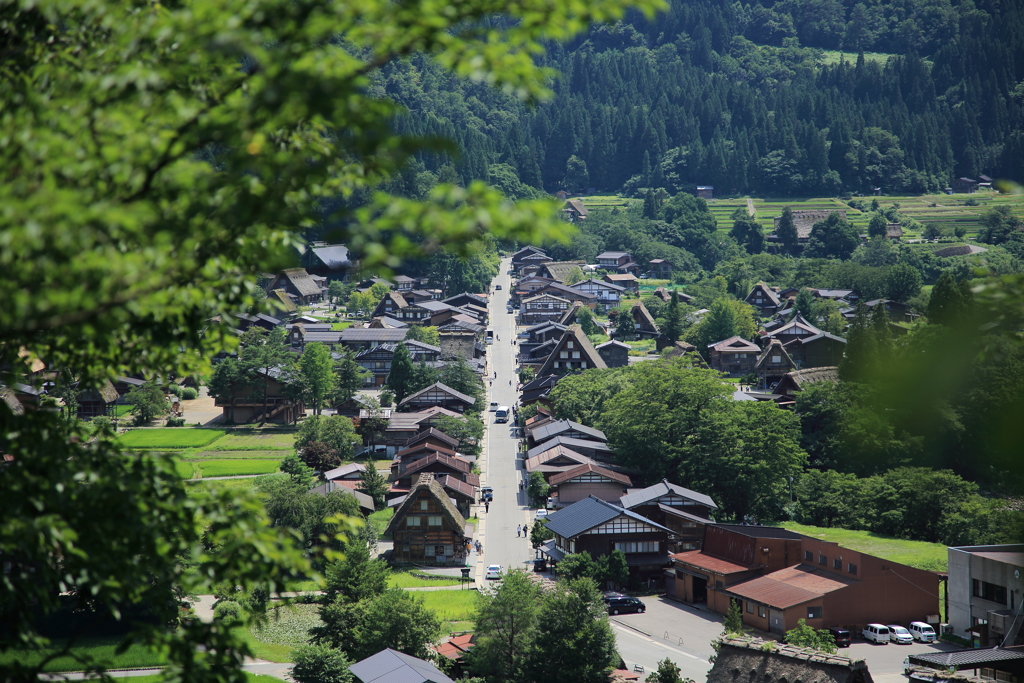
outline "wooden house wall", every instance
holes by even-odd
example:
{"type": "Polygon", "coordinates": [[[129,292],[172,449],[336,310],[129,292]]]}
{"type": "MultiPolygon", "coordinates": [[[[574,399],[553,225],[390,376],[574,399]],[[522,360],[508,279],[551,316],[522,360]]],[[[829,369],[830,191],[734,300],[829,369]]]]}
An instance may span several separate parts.
{"type": "Polygon", "coordinates": [[[569,480],[558,485],[558,505],[567,505],[585,499],[591,495],[609,502],[617,503],[624,493],[624,488],[621,483],[608,480],[583,482],[574,480],[569,480]]]}
{"type": "Polygon", "coordinates": [[[792,358],[799,364],[801,368],[832,367],[838,366],[843,358],[846,344],[826,337],[805,344],[796,345],[797,354],[792,358]]]}

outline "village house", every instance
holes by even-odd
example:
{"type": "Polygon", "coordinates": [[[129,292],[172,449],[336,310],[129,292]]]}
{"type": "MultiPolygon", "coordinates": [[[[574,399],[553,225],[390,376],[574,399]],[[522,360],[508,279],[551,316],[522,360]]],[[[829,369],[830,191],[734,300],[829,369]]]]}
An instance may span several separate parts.
{"type": "Polygon", "coordinates": [[[397,472],[391,475],[392,482],[389,492],[389,496],[402,495],[409,491],[419,476],[425,473],[429,473],[436,478],[451,476],[474,487],[480,486],[479,476],[471,472],[472,464],[467,460],[455,454],[448,454],[435,451],[421,458],[399,462],[397,472]]]}
{"type": "Polygon", "coordinates": [[[473,409],[476,403],[476,399],[460,392],[440,382],[437,382],[403,399],[399,404],[399,410],[414,411],[434,407],[442,407],[461,413],[473,409]]]}
{"type": "Polygon", "coordinates": [[[633,257],[629,252],[617,251],[606,251],[597,256],[597,264],[600,269],[612,271],[619,273],[631,273],[635,275],[639,269],[639,265],[635,261],[633,257]]]}
{"type": "Polygon", "coordinates": [[[563,436],[559,436],[548,440],[528,450],[526,456],[527,460],[558,446],[562,446],[587,457],[598,461],[603,466],[612,466],[616,461],[615,454],[606,443],[584,439],[579,439],[563,436]]]}
{"type": "MultiPolygon", "coordinates": [[[[421,443],[411,446],[407,446],[394,454],[391,465],[391,476],[396,477],[413,463],[432,455],[438,454],[453,458],[458,458],[471,464],[471,459],[463,456],[454,449],[445,446],[441,446],[425,443],[421,443]]],[[[469,468],[462,468],[459,472],[470,472],[469,468]]]]}
{"type": "Polygon", "coordinates": [[[660,333],[660,329],[657,325],[654,319],[642,301],[637,301],[631,306],[630,313],[633,318],[637,335],[641,338],[645,338],[657,337],[660,333]]]}
{"type": "Polygon", "coordinates": [[[528,276],[536,274],[541,270],[543,265],[554,261],[551,257],[545,254],[535,253],[527,256],[523,259],[516,271],[520,276],[528,276]]]}
{"type": "Polygon", "coordinates": [[[552,295],[567,300],[570,304],[579,303],[593,309],[598,301],[600,300],[598,295],[585,290],[557,283],[552,283],[535,291],[534,295],[552,295]]]}
{"type": "Polygon", "coordinates": [[[620,286],[631,292],[636,293],[639,291],[639,285],[637,277],[631,273],[608,273],[603,276],[602,280],[606,282],[620,286]]]}
{"type": "Polygon", "coordinates": [[[523,265],[525,258],[535,255],[550,258],[543,249],[530,245],[528,245],[512,254],[511,259],[511,266],[513,270],[517,270],[523,265]]]}
{"type": "Polygon", "coordinates": [[[364,328],[350,327],[341,331],[338,338],[340,345],[350,350],[358,352],[389,343],[399,343],[404,341],[408,333],[408,328],[364,328]]]}
{"type": "Polygon", "coordinates": [[[767,317],[772,315],[784,306],[777,293],[770,287],[763,283],[756,284],[744,300],[748,304],[758,309],[762,317],[767,317]]]}
{"type": "MultiPolygon", "coordinates": [[[[918,317],[911,307],[907,304],[886,299],[878,299],[865,302],[865,306],[871,311],[878,305],[884,306],[892,322],[911,322],[918,317]]],[[[840,313],[848,320],[852,321],[856,316],[856,309],[852,307],[841,309],[840,313]]]]}
{"type": "Polygon", "coordinates": [[[550,261],[542,264],[538,267],[536,275],[553,280],[559,283],[564,284],[573,270],[578,269],[582,270],[585,263],[581,261],[572,261],[558,262],[550,261]]]}
{"type": "Polygon", "coordinates": [[[392,278],[395,286],[395,290],[401,293],[408,292],[414,289],[416,285],[416,279],[405,275],[398,275],[392,278]]]}
{"type": "Polygon", "coordinates": [[[797,646],[745,636],[725,635],[721,640],[713,666],[707,675],[707,683],[737,683],[737,672],[743,672],[744,683],[786,683],[790,682],[821,683],[873,683],[873,679],[864,660],[797,646]]]}
{"type": "Polygon", "coordinates": [[[573,223],[585,220],[589,214],[588,210],[584,205],[582,201],[577,199],[569,199],[563,206],[563,211],[566,216],[568,221],[573,223]]]}
{"type": "Polygon", "coordinates": [[[846,344],[846,339],[824,332],[810,336],[802,336],[788,342],[783,345],[798,369],[834,366],[838,366],[844,355],[846,344]]]}
{"type": "Polygon", "coordinates": [[[524,465],[527,473],[538,472],[544,475],[546,480],[557,474],[566,472],[587,464],[601,464],[590,458],[562,445],[555,445],[527,458],[524,465]]]}
{"type": "Polygon", "coordinates": [[[958,177],[952,181],[951,185],[953,193],[973,193],[977,191],[978,187],[978,181],[968,177],[958,177]]]}
{"type": "Polygon", "coordinates": [[[360,511],[364,518],[375,512],[375,505],[372,497],[348,485],[349,482],[342,480],[327,480],[317,486],[309,490],[309,494],[325,496],[336,492],[340,495],[352,496],[358,503],[360,511]]]}
{"type": "Polygon", "coordinates": [[[440,671],[434,664],[389,648],[348,667],[357,683],[455,683],[452,679],[440,671]]]}
{"type": "Polygon", "coordinates": [[[285,269],[277,274],[266,288],[268,293],[280,290],[300,304],[307,305],[322,301],[325,289],[318,284],[305,269],[301,268],[285,269]]]}
{"type": "MultiPolygon", "coordinates": [[[[460,413],[437,406],[433,406],[417,412],[397,412],[388,407],[382,410],[383,416],[387,421],[383,439],[381,443],[389,457],[394,455],[397,451],[403,449],[409,441],[420,433],[436,426],[440,416],[460,417],[460,413]]],[[[360,420],[369,418],[369,411],[360,411],[360,420]]],[[[369,446],[369,441],[364,436],[364,445],[369,446]]]]}
{"type": "Polygon", "coordinates": [[[758,386],[767,390],[780,381],[785,374],[796,369],[796,364],[778,339],[771,339],[770,341],[756,361],[754,371],[758,378],[758,386]]]}
{"type": "MultiPolygon", "coordinates": [[[[847,214],[845,210],[793,210],[792,216],[797,233],[799,244],[806,244],[809,239],[814,225],[819,222],[824,221],[833,213],[838,213],[840,217],[845,220],[847,218],[847,214]]],[[[767,241],[778,242],[779,239],[777,235],[781,220],[781,216],[774,217],[774,233],[768,236],[767,241]]]]}
{"type": "Polygon", "coordinates": [[[708,200],[714,199],[713,198],[714,187],[710,185],[702,185],[700,186],[696,186],[695,191],[695,196],[701,199],[708,200]]]}
{"type": "Polygon", "coordinates": [[[664,259],[651,259],[648,263],[648,277],[656,279],[671,279],[673,266],[670,262],[664,259]]]}
{"type": "Polygon", "coordinates": [[[801,314],[797,313],[791,321],[778,326],[765,326],[766,332],[760,338],[762,345],[768,345],[772,339],[777,340],[784,345],[795,339],[819,335],[822,331],[804,318],[801,314]]]}
{"type": "Polygon", "coordinates": [[[676,538],[670,544],[670,553],[700,549],[703,541],[705,525],[713,523],[712,515],[718,508],[711,497],[671,483],[667,479],[645,488],[630,490],[620,498],[618,504],[672,530],[676,538]]]}
{"type": "Polygon", "coordinates": [[[621,286],[606,282],[593,279],[589,279],[572,285],[571,287],[578,290],[597,297],[597,303],[606,307],[616,307],[618,306],[625,288],[621,286]]]}
{"type": "Polygon", "coordinates": [[[738,336],[734,336],[728,339],[708,345],[710,352],[710,368],[736,376],[742,376],[753,372],[756,362],[761,350],[757,345],[738,336]]]}
{"type": "MultiPolygon", "coordinates": [[[[116,405],[121,396],[112,383],[107,379],[97,388],[91,388],[79,392],[76,398],[77,402],[77,417],[82,420],[87,420],[96,417],[108,417],[113,416],[116,405]]],[[[14,390],[6,388],[22,406],[28,404],[34,407],[38,407],[39,392],[30,386],[21,384],[16,386],[14,390]],[[22,397],[27,397],[35,400],[26,400],[22,397]],[[27,394],[25,390],[30,390],[27,394]]],[[[141,384],[143,380],[138,380],[141,384]]]]}
{"type": "Polygon", "coordinates": [[[247,385],[239,387],[231,396],[220,396],[215,399],[215,406],[222,408],[223,420],[227,423],[241,424],[255,422],[270,422],[282,424],[295,424],[299,418],[305,416],[305,407],[300,399],[296,398],[281,379],[281,368],[271,368],[268,372],[258,371],[254,373],[258,386],[247,385]],[[264,386],[266,393],[264,397],[264,386]]]}
{"type": "Polygon", "coordinates": [[[793,396],[798,392],[817,382],[838,382],[838,369],[835,365],[808,369],[795,370],[784,375],[775,388],[775,393],[786,396],[793,396]]]}
{"type": "Polygon", "coordinates": [[[595,348],[602,359],[608,368],[624,367],[628,365],[630,346],[618,340],[613,340],[597,345],[595,348]]]}
{"type": "Polygon", "coordinates": [[[566,471],[554,474],[547,480],[552,489],[550,496],[555,508],[561,508],[591,496],[616,504],[632,484],[630,477],[624,473],[615,472],[592,463],[586,463],[566,471]]]}
{"type": "Polygon", "coordinates": [[[407,292],[389,291],[383,297],[371,313],[371,317],[381,317],[385,316],[397,320],[401,320],[400,311],[408,306],[409,302],[406,298],[407,292]]]}
{"type": "Polygon", "coordinates": [[[422,564],[457,566],[465,564],[471,532],[467,527],[465,519],[450,499],[446,491],[431,473],[423,473],[398,507],[384,532],[384,536],[393,541],[392,561],[399,563],[408,562],[422,564]]]}
{"type": "Polygon", "coordinates": [[[347,282],[358,269],[358,261],[353,260],[347,247],[341,244],[328,244],[324,242],[313,242],[304,252],[301,257],[301,264],[308,273],[328,278],[330,280],[338,280],[347,282]]]}
{"type": "Polygon", "coordinates": [[[641,582],[660,585],[663,579],[663,571],[668,563],[668,544],[672,534],[668,528],[655,523],[639,514],[593,496],[589,496],[550,515],[547,527],[556,536],[540,546],[540,551],[554,561],[559,562],[567,555],[586,551],[597,560],[619,550],[625,554],[631,575],[641,582]]]}
{"type": "Polygon", "coordinates": [[[559,375],[549,374],[547,375],[539,375],[529,382],[521,387],[520,404],[523,407],[536,404],[540,408],[553,408],[553,403],[550,396],[550,391],[558,382],[561,376],[559,375]]]}
{"type": "MultiPolygon", "coordinates": [[[[386,343],[358,353],[354,358],[360,366],[368,371],[365,380],[365,385],[379,387],[384,385],[390,372],[392,361],[399,343],[386,343]]],[[[440,360],[440,347],[413,340],[408,340],[400,343],[405,345],[411,356],[414,364],[422,362],[430,364],[440,360]]]]}
{"type": "Polygon", "coordinates": [[[601,357],[578,325],[572,325],[567,328],[553,348],[545,363],[537,373],[538,377],[553,374],[563,375],[570,372],[596,368],[603,369],[608,368],[601,357]]]}
{"type": "Polygon", "coordinates": [[[607,438],[601,430],[568,420],[553,420],[545,420],[541,425],[526,428],[527,443],[532,447],[561,436],[603,443],[607,443],[607,438]]]}
{"type": "Polygon", "coordinates": [[[569,307],[570,303],[567,299],[551,294],[539,294],[522,300],[520,318],[522,324],[533,325],[560,318],[569,307]]]}

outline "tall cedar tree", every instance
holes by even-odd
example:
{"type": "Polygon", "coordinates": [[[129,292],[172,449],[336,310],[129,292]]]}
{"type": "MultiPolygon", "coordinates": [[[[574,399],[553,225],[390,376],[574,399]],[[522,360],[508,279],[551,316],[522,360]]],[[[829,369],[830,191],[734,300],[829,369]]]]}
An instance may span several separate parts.
{"type": "Polygon", "coordinates": [[[789,206],[784,207],[776,233],[777,236],[781,242],[785,252],[791,254],[795,254],[799,244],[798,234],[793,217],[792,210],[789,206]]]}
{"type": "Polygon", "coordinates": [[[269,408],[269,388],[272,378],[283,382],[287,378],[291,367],[294,363],[292,355],[285,343],[285,331],[280,328],[275,328],[269,332],[259,327],[251,327],[241,337],[242,350],[239,357],[246,370],[255,377],[256,386],[263,403],[263,409],[258,416],[261,422],[265,421],[269,408]]]}
{"type": "Polygon", "coordinates": [[[636,335],[636,326],[631,307],[627,307],[620,310],[616,319],[617,325],[615,337],[618,339],[625,340],[632,340],[636,335]]]}
{"type": "Polygon", "coordinates": [[[849,382],[865,382],[871,377],[875,369],[875,364],[877,357],[877,348],[875,332],[871,322],[868,308],[863,301],[859,301],[855,309],[855,315],[847,334],[847,343],[844,356],[838,367],[839,376],[841,380],[849,382]]]}
{"type": "Polygon", "coordinates": [[[951,270],[943,271],[932,290],[927,311],[928,318],[931,323],[951,327],[957,327],[964,319],[969,305],[965,300],[964,291],[958,284],[951,270]]]}
{"type": "Polygon", "coordinates": [[[391,366],[386,382],[387,386],[394,394],[395,405],[400,404],[402,400],[412,393],[411,384],[413,377],[414,368],[410,352],[405,344],[399,343],[393,355],[391,366]]]}
{"type": "Polygon", "coordinates": [[[351,400],[364,385],[367,371],[359,365],[352,350],[346,349],[335,367],[335,393],[334,400],[339,404],[351,400]]]}
{"type": "Polygon", "coordinates": [[[672,290],[670,299],[664,315],[664,323],[662,326],[662,332],[665,338],[670,342],[674,343],[679,339],[682,333],[682,315],[677,290],[672,290]]]}
{"type": "Polygon", "coordinates": [[[360,473],[361,486],[362,490],[373,499],[374,503],[375,509],[379,510],[383,509],[385,501],[389,488],[389,483],[386,477],[380,474],[376,468],[373,459],[368,459],[364,471],[360,473]]]}

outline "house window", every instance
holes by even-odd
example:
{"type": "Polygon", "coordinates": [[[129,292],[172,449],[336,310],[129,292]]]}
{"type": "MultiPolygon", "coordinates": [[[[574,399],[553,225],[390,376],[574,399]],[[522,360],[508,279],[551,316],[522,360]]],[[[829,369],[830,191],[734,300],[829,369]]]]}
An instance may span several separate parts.
{"type": "Polygon", "coordinates": [[[843,569],[842,568],[842,558],[838,558],[834,559],[833,564],[834,569],[839,570],[843,569]]]}
{"type": "Polygon", "coordinates": [[[752,614],[754,610],[754,605],[751,601],[746,601],[746,612],[752,614]]]}
{"type": "Polygon", "coordinates": [[[807,607],[807,619],[818,619],[822,618],[822,607],[820,606],[807,607]]]}
{"type": "Polygon", "coordinates": [[[573,356],[571,356],[575,359],[579,359],[580,357],[580,352],[578,351],[573,351],[573,356]]]}
{"type": "Polygon", "coordinates": [[[445,550],[445,545],[434,545],[434,556],[442,556],[446,555],[445,550]]]}
{"type": "Polygon", "coordinates": [[[848,567],[848,572],[855,575],[857,574],[857,565],[849,562],[848,567]]]}
{"type": "Polygon", "coordinates": [[[724,585],[723,581],[720,580],[716,580],[715,585],[716,590],[722,590],[724,589],[724,585]]]}
{"type": "Polygon", "coordinates": [[[406,519],[406,526],[409,528],[419,528],[421,525],[421,518],[418,516],[408,516],[406,519]]]}
{"type": "Polygon", "coordinates": [[[423,500],[421,501],[420,502],[420,510],[425,511],[428,509],[428,501],[424,500],[423,500]]]}
{"type": "Polygon", "coordinates": [[[657,541],[649,542],[615,542],[615,549],[620,550],[625,553],[654,553],[659,551],[661,544],[657,541]]]}
{"type": "Polygon", "coordinates": [[[823,554],[819,554],[818,561],[820,565],[827,566],[827,557],[823,554]]]}
{"type": "Polygon", "coordinates": [[[694,550],[698,549],[698,542],[684,542],[680,544],[680,549],[684,551],[689,550],[694,550]]]}
{"type": "Polygon", "coordinates": [[[779,355],[776,355],[772,356],[772,363],[781,363],[781,356],[779,355]]]}
{"type": "Polygon", "coordinates": [[[758,617],[762,618],[766,618],[767,616],[767,611],[765,606],[759,604],[758,609],[758,617]]]}
{"type": "Polygon", "coordinates": [[[435,527],[440,527],[442,524],[442,520],[441,516],[429,516],[428,519],[428,526],[435,527]]]}
{"type": "Polygon", "coordinates": [[[559,355],[559,358],[566,359],[570,356],[568,356],[568,351],[561,351],[559,355]]]}
{"type": "Polygon", "coordinates": [[[813,562],[813,552],[811,551],[804,551],[804,560],[809,562],[813,562]]]}

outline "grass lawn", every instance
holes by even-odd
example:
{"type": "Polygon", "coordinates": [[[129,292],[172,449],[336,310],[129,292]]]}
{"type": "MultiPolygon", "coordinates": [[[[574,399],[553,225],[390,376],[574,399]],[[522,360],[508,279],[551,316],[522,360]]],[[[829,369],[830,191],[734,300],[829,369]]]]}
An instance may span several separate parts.
{"type": "Polygon", "coordinates": [[[332,324],[332,331],[341,331],[349,327],[355,323],[352,322],[336,322],[332,324]]]}
{"type": "MultiPolygon", "coordinates": [[[[143,668],[163,665],[167,661],[156,653],[140,645],[132,645],[123,654],[115,655],[114,652],[121,639],[115,636],[108,637],[82,638],[74,651],[80,655],[90,657],[110,668],[143,668]]],[[[52,653],[60,649],[64,644],[56,639],[53,647],[35,651],[9,650],[0,654],[0,663],[18,662],[31,665],[39,662],[52,653]]],[[[72,656],[61,656],[49,662],[43,670],[50,672],[81,671],[82,665],[72,656]]]]}
{"type": "Polygon", "coordinates": [[[206,481],[199,479],[186,481],[186,492],[194,492],[217,489],[243,489],[248,490],[253,488],[255,480],[251,479],[206,481]]]}
{"type": "Polygon", "coordinates": [[[867,531],[825,528],[797,524],[792,522],[784,522],[783,526],[796,532],[828,541],[836,542],[845,547],[917,568],[930,571],[947,571],[947,548],[944,544],[899,539],[867,531]]]}
{"type": "Polygon", "coordinates": [[[204,477],[270,474],[278,471],[280,464],[280,459],[236,459],[232,460],[204,460],[194,463],[204,477]]]}
{"type": "Polygon", "coordinates": [[[220,439],[210,450],[242,451],[249,450],[257,451],[276,450],[290,450],[294,448],[295,436],[292,432],[242,433],[233,432],[220,439]]]}
{"type": "Polygon", "coordinates": [[[394,513],[394,509],[392,507],[372,513],[369,517],[369,521],[373,526],[378,536],[382,535],[384,530],[389,522],[394,513]]]}
{"type": "Polygon", "coordinates": [[[187,461],[177,460],[175,463],[175,468],[178,475],[181,479],[191,480],[195,475],[193,464],[187,461]]]}
{"type": "Polygon", "coordinates": [[[206,446],[223,437],[226,432],[222,430],[194,428],[179,428],[136,429],[119,436],[119,443],[126,448],[155,449],[172,449],[193,448],[206,446]]]}
{"type": "Polygon", "coordinates": [[[465,622],[472,622],[476,616],[478,591],[473,590],[447,590],[443,591],[423,592],[414,593],[417,597],[423,599],[424,606],[434,612],[443,623],[444,630],[458,630],[456,625],[465,622]]]}

